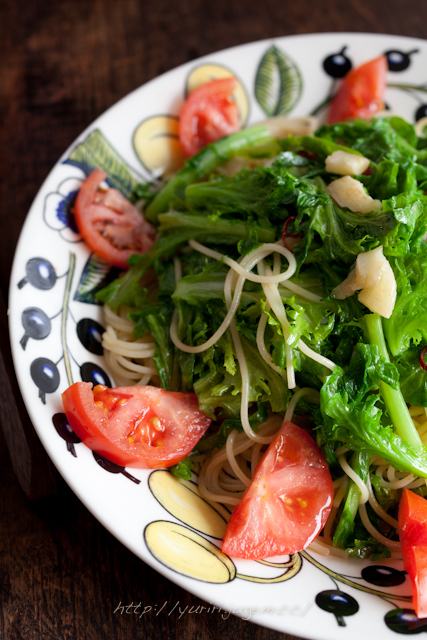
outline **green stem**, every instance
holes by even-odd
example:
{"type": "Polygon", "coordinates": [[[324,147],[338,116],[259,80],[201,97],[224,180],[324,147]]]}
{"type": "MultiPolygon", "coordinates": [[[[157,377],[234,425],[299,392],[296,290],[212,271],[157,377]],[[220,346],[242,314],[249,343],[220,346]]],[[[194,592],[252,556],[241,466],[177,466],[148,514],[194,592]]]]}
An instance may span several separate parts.
{"type": "MultiPolygon", "coordinates": [[[[210,220],[206,215],[193,215],[171,211],[165,214],[159,214],[160,232],[173,229],[193,229],[194,233],[192,237],[200,239],[204,236],[218,236],[217,243],[228,243],[230,237],[235,242],[239,239],[250,238],[253,226],[242,222],[241,223],[224,219],[210,220]]],[[[261,242],[275,242],[276,238],[276,229],[260,226],[257,230],[258,240],[261,242]]]]}
{"type": "Polygon", "coordinates": [[[240,152],[250,147],[271,142],[273,139],[268,128],[265,124],[258,124],[226,137],[208,146],[191,159],[186,162],[185,166],[172,177],[156,195],[144,212],[147,219],[152,222],[156,222],[158,214],[167,211],[177,189],[182,188],[199,180],[240,152]]]}
{"type": "Polygon", "coordinates": [[[389,83],[388,82],[387,87],[396,88],[408,91],[418,91],[427,92],[427,86],[423,85],[410,85],[395,83],[389,83]]]}
{"type": "Polygon", "coordinates": [[[359,584],[348,578],[330,569],[316,560],[305,549],[299,552],[302,557],[326,574],[338,581],[348,586],[350,586],[358,590],[384,598],[387,597],[393,600],[398,600],[408,602],[412,602],[412,597],[409,595],[402,595],[392,594],[388,592],[384,592],[359,584]]]}
{"type": "Polygon", "coordinates": [[[333,97],[333,96],[330,95],[323,101],[314,109],[312,111],[310,114],[311,116],[315,116],[325,107],[332,101],[333,97]]]}
{"type": "MultiPolygon", "coordinates": [[[[358,511],[359,503],[361,492],[358,486],[353,480],[349,479],[343,510],[333,538],[333,545],[345,549],[347,545],[347,541],[354,529],[355,523],[355,518],[358,511]]],[[[359,476],[365,484],[368,477],[371,454],[355,452],[351,458],[350,465],[359,476]]]]}
{"type": "Polygon", "coordinates": [[[350,147],[338,144],[328,139],[312,136],[304,136],[302,137],[289,137],[279,140],[280,147],[286,151],[292,151],[296,152],[302,149],[308,152],[313,153],[323,158],[337,151],[344,151],[352,154],[361,156],[362,154],[358,151],[350,147]]]}
{"type": "MultiPolygon", "coordinates": [[[[394,389],[382,381],[380,383],[380,392],[397,434],[418,452],[422,452],[422,442],[411,417],[400,389],[394,389]]],[[[388,362],[390,362],[389,356],[386,345],[381,318],[376,312],[365,316],[368,338],[370,343],[378,347],[380,355],[388,362]]]]}

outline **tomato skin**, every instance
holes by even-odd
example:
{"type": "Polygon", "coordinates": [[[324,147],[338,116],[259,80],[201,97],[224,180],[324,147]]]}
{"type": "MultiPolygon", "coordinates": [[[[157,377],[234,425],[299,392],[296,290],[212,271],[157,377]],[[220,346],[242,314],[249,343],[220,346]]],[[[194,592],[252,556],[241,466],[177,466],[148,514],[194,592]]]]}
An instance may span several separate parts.
{"type": "Polygon", "coordinates": [[[383,96],[386,87],[387,59],[385,54],[364,64],[350,71],[345,77],[331,103],[328,115],[328,124],[333,124],[353,118],[369,119],[376,113],[384,108],[383,96]]]}
{"type": "Polygon", "coordinates": [[[413,584],[413,602],[416,613],[419,618],[427,617],[427,500],[404,487],[400,501],[398,518],[399,526],[399,536],[401,544],[404,568],[408,573],[413,584]]]}
{"type": "Polygon", "coordinates": [[[101,190],[100,186],[107,176],[100,168],[92,172],[81,186],[75,202],[75,219],[79,232],[91,250],[108,263],[123,269],[129,268],[127,262],[131,255],[145,253],[154,244],[155,234],[154,227],[144,219],[143,215],[116,189],[101,190]]]}
{"type": "Polygon", "coordinates": [[[194,393],[169,392],[152,386],[143,386],[121,387],[112,389],[99,385],[92,390],[92,383],[78,382],[67,389],[62,395],[64,410],[70,425],[80,439],[91,449],[109,460],[122,466],[153,469],[171,466],[184,458],[192,449],[209,427],[211,420],[199,410],[197,398],[194,393]]]}
{"type": "Polygon", "coordinates": [[[398,516],[399,526],[399,537],[404,544],[409,546],[418,545],[427,545],[427,500],[404,487],[399,505],[399,512],[398,516]]]}
{"type": "Polygon", "coordinates": [[[405,551],[404,555],[405,565],[405,569],[408,573],[411,579],[413,586],[413,605],[418,618],[427,618],[427,545],[418,545],[409,547],[405,551]]]}
{"type": "Polygon", "coordinates": [[[233,77],[214,80],[197,88],[189,95],[182,108],[179,121],[179,137],[182,148],[187,158],[196,154],[205,146],[237,131],[241,128],[237,104],[230,97],[236,86],[236,82],[233,77]]]}
{"type": "Polygon", "coordinates": [[[313,440],[303,429],[289,421],[285,422],[269,446],[256,469],[253,481],[246,491],[241,502],[234,510],[227,526],[222,546],[222,550],[229,555],[249,559],[258,559],[297,552],[309,545],[321,531],[330,512],[334,495],[331,475],[325,459],[313,440]]]}

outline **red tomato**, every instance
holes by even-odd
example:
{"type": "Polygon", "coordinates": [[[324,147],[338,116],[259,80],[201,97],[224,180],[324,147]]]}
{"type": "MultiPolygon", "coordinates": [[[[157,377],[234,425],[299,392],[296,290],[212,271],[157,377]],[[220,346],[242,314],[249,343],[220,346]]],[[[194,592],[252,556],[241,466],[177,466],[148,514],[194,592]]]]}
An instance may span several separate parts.
{"type": "Polygon", "coordinates": [[[399,512],[398,516],[399,524],[399,536],[402,543],[409,546],[418,545],[427,545],[427,500],[412,491],[405,488],[404,487],[399,505],[399,512]]]}
{"type": "Polygon", "coordinates": [[[208,428],[212,420],[199,410],[197,398],[194,393],[169,392],[152,386],[137,386],[116,388],[112,389],[98,384],[92,391],[92,383],[78,382],[69,387],[62,395],[64,410],[70,425],[80,439],[91,449],[106,458],[122,466],[141,468],[158,468],[171,466],[184,458],[192,449],[208,428]]]}
{"type": "Polygon", "coordinates": [[[418,618],[427,618],[427,545],[409,546],[404,553],[405,568],[411,579],[413,587],[413,605],[418,618]]]}
{"type": "Polygon", "coordinates": [[[179,138],[184,154],[188,157],[193,156],[208,144],[233,133],[241,129],[237,105],[231,98],[236,85],[235,79],[233,77],[214,80],[199,87],[192,92],[184,103],[179,120],[179,138]]]}
{"type": "Polygon", "coordinates": [[[154,227],[144,219],[143,215],[118,190],[111,188],[104,190],[100,189],[100,184],[106,179],[106,175],[100,168],[92,172],[81,186],[75,202],[75,218],[79,232],[91,250],[108,263],[121,268],[128,268],[127,261],[133,253],[143,254],[154,244],[155,234],[154,227]]]}
{"type": "Polygon", "coordinates": [[[383,97],[386,85],[387,61],[386,56],[383,55],[360,66],[350,71],[344,78],[337,93],[332,100],[328,116],[328,123],[332,124],[352,118],[368,119],[384,108],[383,97]]]}
{"type": "Polygon", "coordinates": [[[413,584],[413,603],[418,618],[427,617],[427,500],[404,487],[400,501],[398,518],[399,526],[399,536],[402,547],[402,554],[405,569],[408,573],[413,584]]]}
{"type": "Polygon", "coordinates": [[[234,510],[227,526],[221,550],[230,555],[250,559],[260,559],[272,556],[294,553],[308,546],[320,532],[324,525],[330,512],[334,493],[331,476],[328,466],[321,452],[311,437],[299,427],[291,422],[285,422],[280,430],[269,446],[256,469],[253,481],[246,491],[241,502],[234,510]]]}

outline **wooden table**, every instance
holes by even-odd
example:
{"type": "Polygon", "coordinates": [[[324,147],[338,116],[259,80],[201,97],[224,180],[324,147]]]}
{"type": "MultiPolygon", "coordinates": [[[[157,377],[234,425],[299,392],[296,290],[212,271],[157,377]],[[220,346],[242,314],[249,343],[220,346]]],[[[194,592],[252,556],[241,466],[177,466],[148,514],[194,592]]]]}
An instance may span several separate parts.
{"type": "MultiPolygon", "coordinates": [[[[220,49],[263,38],[322,31],[350,31],[391,33],[419,37],[427,37],[427,4],[417,0],[328,0],[322,3],[315,0],[243,0],[232,2],[228,0],[157,0],[151,3],[134,0],[2,0],[0,7],[0,214],[1,218],[0,287],[5,301],[15,246],[29,206],[46,175],[64,150],[86,126],[116,101],[141,84],[182,63],[220,49]]],[[[33,498],[56,490],[50,497],[28,500],[14,473],[4,440],[0,433],[0,640],[90,639],[172,638],[229,639],[235,638],[276,640],[283,635],[224,614],[168,614],[177,602],[181,608],[195,609],[202,602],[168,581],[131,554],[97,522],[56,474],[38,443],[19,398],[10,358],[4,308],[0,308],[0,345],[4,362],[0,361],[1,398],[0,405],[3,426],[17,434],[13,459],[22,484],[33,498]],[[116,608],[131,604],[154,608],[142,616],[116,608]],[[27,443],[35,453],[30,461],[25,459],[27,443]],[[158,616],[153,611],[167,601],[167,605],[158,616]]]]}

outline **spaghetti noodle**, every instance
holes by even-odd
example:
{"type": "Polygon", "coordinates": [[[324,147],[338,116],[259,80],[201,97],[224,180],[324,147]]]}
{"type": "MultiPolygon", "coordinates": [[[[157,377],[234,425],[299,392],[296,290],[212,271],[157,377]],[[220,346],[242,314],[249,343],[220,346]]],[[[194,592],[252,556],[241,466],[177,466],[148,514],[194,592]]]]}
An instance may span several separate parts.
{"type": "MultiPolygon", "coordinates": [[[[316,307],[319,319],[316,326],[328,325],[333,304],[322,296],[323,285],[318,289],[313,285],[314,292],[304,287],[305,281],[296,275],[301,265],[282,241],[258,243],[258,236],[264,220],[269,231],[274,229],[266,215],[257,219],[250,202],[246,230],[241,239],[253,241],[252,249],[239,259],[240,246],[231,253],[236,259],[216,249],[222,240],[208,241],[200,230],[191,238],[187,235],[172,260],[176,286],[182,281],[188,256],[196,256],[221,273],[221,281],[215,283],[217,298],[221,298],[221,312],[217,317],[214,331],[202,330],[192,345],[187,334],[179,336],[180,326],[179,304],[175,304],[170,327],[170,338],[175,348],[183,354],[209,359],[209,350],[226,336],[240,375],[237,385],[242,385],[232,395],[240,394],[240,420],[243,431],[231,428],[222,447],[211,452],[192,456],[192,469],[197,474],[200,493],[206,500],[232,506],[238,505],[251,481],[264,451],[285,420],[291,422],[301,400],[320,404],[319,392],[309,387],[297,387],[298,366],[303,356],[321,367],[314,368],[321,384],[328,376],[324,373],[337,371],[333,358],[341,362],[334,345],[324,348],[319,347],[321,339],[312,339],[311,332],[295,331],[295,318],[303,307],[316,307]],[[251,336],[263,361],[285,387],[293,392],[286,408],[280,409],[284,416],[269,411],[268,417],[256,430],[250,420],[250,381],[249,358],[244,348],[244,333],[238,325],[247,293],[255,290],[259,305],[251,330],[251,336]],[[282,341],[280,359],[269,342],[272,325],[282,341]]],[[[396,471],[390,463],[378,456],[371,457],[366,483],[350,466],[350,449],[339,439],[334,455],[337,461],[332,509],[321,536],[310,545],[311,549],[325,555],[347,556],[345,551],[334,546],[334,527],[341,514],[351,486],[359,497],[355,510],[370,536],[394,553],[399,553],[399,542],[384,535],[387,530],[396,538],[397,520],[382,506],[378,486],[391,492],[405,488],[418,489],[427,483],[413,473],[396,471]],[[369,518],[370,513],[384,523],[378,529],[369,518]]],[[[102,339],[108,364],[118,384],[160,384],[154,360],[156,346],[151,334],[135,340],[133,336],[133,323],[127,318],[128,308],[121,308],[115,313],[105,305],[106,331],[102,339]]],[[[266,237],[278,238],[277,228],[285,218],[301,224],[306,235],[317,233],[315,247],[307,247],[311,252],[308,270],[319,265],[319,244],[331,242],[333,222],[326,230],[311,225],[315,216],[312,212],[325,196],[325,184],[318,178],[319,168],[315,166],[314,179],[305,183],[294,177],[304,175],[299,157],[291,173],[289,191],[298,183],[292,205],[299,217],[285,209],[290,201],[283,197],[278,206],[275,234],[266,237]],[[298,207],[301,196],[307,199],[308,214],[298,207]],[[311,216],[309,224],[304,215],[311,216]]],[[[336,244],[342,244],[345,257],[338,266],[338,273],[342,276],[343,266],[350,268],[354,255],[369,249],[362,238],[349,250],[347,244],[354,242],[342,233],[336,244]]],[[[416,430],[423,444],[427,444],[427,408],[412,406],[409,412],[416,430]]],[[[215,207],[205,211],[202,225],[211,218],[221,219],[221,197],[217,203],[214,195],[215,207]]],[[[238,226],[241,222],[240,209],[232,209],[225,214],[225,223],[238,226]]],[[[224,170],[234,172],[235,167],[250,166],[250,160],[233,160],[224,170]]],[[[258,174],[264,177],[269,174],[275,162],[265,159],[254,164],[270,165],[258,174]]],[[[274,179],[284,182],[279,163],[274,179]]],[[[171,224],[175,212],[171,211],[163,216],[171,224]]],[[[197,207],[188,209],[197,218],[197,207]]],[[[339,328],[334,335],[334,340],[342,335],[339,328]]],[[[387,451],[375,449],[390,459],[387,451]]],[[[356,225],[353,214],[349,228],[356,225]]],[[[230,245],[238,235],[231,233],[230,245]]],[[[171,229],[165,224],[165,234],[171,229]]],[[[233,405],[233,415],[238,414],[233,405]]]]}
{"type": "MultiPolygon", "coordinates": [[[[241,434],[234,430],[228,435],[225,446],[210,458],[203,454],[192,459],[193,470],[198,473],[200,492],[207,500],[233,506],[237,505],[250,482],[262,454],[262,447],[271,441],[284,420],[291,421],[299,401],[306,396],[312,402],[319,402],[319,393],[308,387],[296,388],[284,416],[272,415],[255,433],[251,428],[241,434]]],[[[159,384],[156,368],[153,361],[154,343],[150,335],[137,340],[133,336],[134,323],[127,318],[128,308],[121,308],[117,314],[105,304],[104,310],[107,328],[103,336],[103,344],[110,369],[114,374],[119,384],[159,384]]],[[[341,447],[336,454],[345,474],[334,481],[335,496],[332,510],[322,535],[310,545],[310,549],[324,555],[332,554],[341,557],[347,557],[347,552],[333,546],[331,534],[334,519],[345,495],[349,478],[356,482],[361,492],[360,505],[370,504],[376,514],[393,528],[397,528],[397,520],[388,514],[376,500],[370,479],[364,484],[345,459],[347,447],[341,447]]],[[[423,478],[415,479],[414,475],[397,472],[380,458],[373,456],[371,463],[383,486],[388,489],[417,488],[427,483],[423,478]]],[[[394,551],[399,550],[399,543],[388,539],[371,524],[365,507],[359,510],[362,521],[372,537],[394,551]]],[[[262,342],[266,324],[267,314],[262,314],[257,331],[257,343],[268,364],[278,370],[262,342]]],[[[412,407],[410,411],[420,435],[427,434],[427,416],[424,408],[412,407]]],[[[259,253],[249,261],[241,261],[247,271],[257,263],[262,274],[268,271],[263,264],[265,251],[259,253]]],[[[242,275],[234,276],[234,291],[243,289],[242,275]]],[[[176,256],[174,262],[177,282],[181,276],[180,260],[176,256]]],[[[278,271],[277,259],[274,269],[278,271]]],[[[263,288],[270,286],[263,282],[263,288]]],[[[229,282],[233,283],[229,272],[229,282]]]]}

